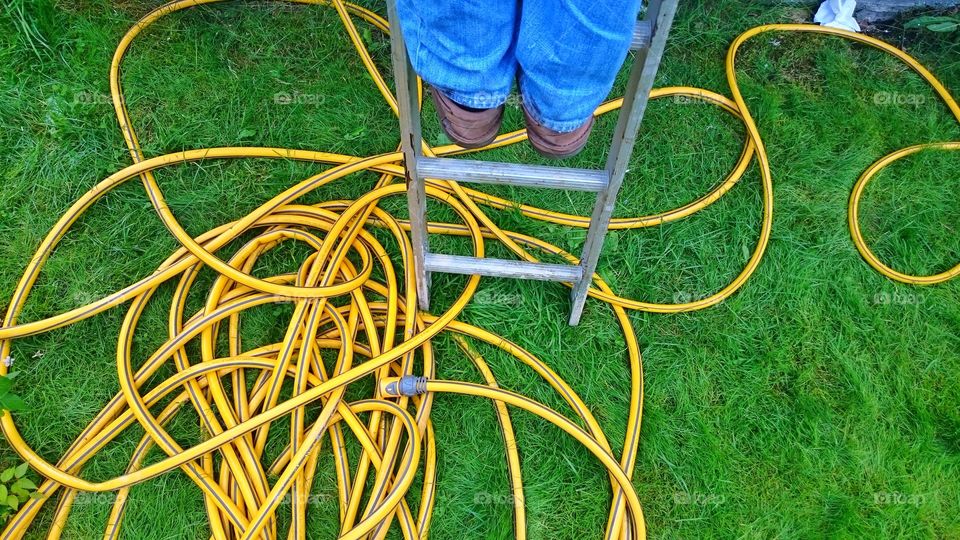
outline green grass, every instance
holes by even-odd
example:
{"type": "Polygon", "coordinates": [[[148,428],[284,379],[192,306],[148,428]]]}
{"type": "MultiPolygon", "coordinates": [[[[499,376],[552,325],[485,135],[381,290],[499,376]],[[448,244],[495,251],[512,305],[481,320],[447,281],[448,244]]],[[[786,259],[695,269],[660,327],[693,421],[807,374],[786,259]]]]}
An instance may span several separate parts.
{"type": "MultiPolygon", "coordinates": [[[[768,34],[744,46],[738,78],[768,147],[775,184],[775,224],[770,248],[758,271],[740,292],[714,309],[682,315],[630,314],[644,353],[646,402],[636,481],[652,538],[959,538],[960,521],[960,281],[923,289],[899,285],[875,273],[857,254],[846,227],[846,202],[855,179],[868,165],[890,151],[924,141],[960,140],[958,125],[921,80],[889,56],[830,37],[768,34]],[[907,96],[910,103],[877,105],[877,94],[907,96]]],[[[290,146],[367,156],[396,148],[397,125],[364,72],[333,10],[240,3],[193,9],[165,18],[140,37],[125,61],[123,79],[132,115],[147,155],[230,144],[290,146]],[[277,102],[278,91],[294,97],[292,105],[277,102]]],[[[0,290],[10,292],[45,232],[81,193],[130,161],[109,105],[107,74],[114,47],[127,28],[156,3],[36,0],[0,13],[0,290]]],[[[545,360],[580,392],[614,442],[623,438],[627,395],[623,340],[608,308],[591,301],[579,328],[566,327],[567,294],[559,285],[487,279],[463,319],[513,339],[545,360]]],[[[664,302],[707,295],[738,274],[757,237],[761,213],[758,175],[754,167],[736,188],[710,209],[671,225],[616,234],[606,247],[600,271],[623,296],[664,302]]],[[[27,441],[47,459],[57,459],[90,417],[117,391],[114,348],[123,310],[114,310],[70,327],[13,343],[18,392],[31,407],[16,419],[27,441]]],[[[146,275],[175,248],[136,182],[109,195],[86,214],[52,257],[21,319],[35,320],[90,301],[146,275]]],[[[866,191],[862,229],[878,255],[898,269],[918,273],[940,272],[960,260],[959,153],[916,155],[884,171],[866,191]]],[[[617,216],[633,216],[665,210],[694,199],[723,177],[738,156],[743,130],[734,120],[710,106],[665,99],[651,103],[617,216]]],[[[436,538],[502,538],[512,535],[507,477],[493,408],[485,401],[442,395],[434,408],[440,469],[433,533],[436,538]]],[[[576,444],[529,414],[514,413],[523,462],[531,539],[598,538],[606,516],[608,486],[600,467],[576,444]]],[[[176,166],[157,175],[175,213],[193,234],[243,215],[280,190],[318,170],[312,165],[247,160],[176,166]]],[[[728,94],[722,62],[729,41],[756,23],[807,21],[805,9],[768,7],[756,0],[721,2],[684,1],[656,85],[694,85],[728,94]]],[[[129,538],[207,538],[201,493],[178,471],[135,487],[123,529],[129,538]]],[[[960,45],[957,34],[908,34],[895,30],[881,37],[904,46],[952,88],[960,89],[960,45]]],[[[479,345],[503,385],[564,410],[548,389],[513,360],[479,345]]],[[[315,538],[328,538],[337,532],[330,456],[322,458],[310,527],[315,538]]],[[[512,211],[493,215],[504,226],[576,250],[583,234],[526,220],[512,211]]],[[[144,318],[135,348],[139,359],[163,340],[170,287],[163,287],[144,318]]],[[[131,431],[106,449],[83,472],[88,479],[120,474],[140,434],[131,431]]],[[[485,188],[516,200],[565,211],[587,212],[589,198],[554,192],[485,188]]],[[[72,514],[63,538],[100,537],[110,506],[83,503],[72,514]]],[[[252,311],[245,324],[251,343],[277,341],[286,312],[279,306],[252,311]]],[[[437,340],[440,376],[478,380],[450,339],[437,340]]],[[[354,197],[372,187],[375,177],[365,173],[338,182],[315,195],[316,200],[354,197]]],[[[570,165],[601,164],[614,118],[603,118],[588,149],[570,165]]],[[[539,162],[525,144],[480,156],[504,161],[539,162]]],[[[437,275],[435,303],[446,306],[463,278],[437,275]]],[[[184,444],[199,438],[195,417],[182,416],[169,429],[184,444]]],[[[273,269],[293,269],[298,253],[281,251],[264,264],[273,269]]],[[[29,536],[42,537],[52,515],[48,504],[29,536]]],[[[441,140],[431,111],[424,115],[427,138],[441,140]]],[[[0,469],[20,459],[2,443],[0,469]]],[[[510,109],[506,127],[520,127],[520,111],[510,109]]],[[[385,66],[387,51],[379,40],[376,60],[385,66]]]]}

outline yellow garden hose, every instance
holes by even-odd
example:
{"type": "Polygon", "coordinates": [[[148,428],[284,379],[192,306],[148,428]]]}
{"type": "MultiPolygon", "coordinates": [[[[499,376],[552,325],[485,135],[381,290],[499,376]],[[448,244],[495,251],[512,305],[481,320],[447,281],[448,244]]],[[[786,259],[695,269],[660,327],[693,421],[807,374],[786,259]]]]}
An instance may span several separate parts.
{"type": "MultiPolygon", "coordinates": [[[[764,144],[737,85],[735,59],[740,45],[763,32],[810,32],[847,38],[894,55],[925,79],[960,122],[960,108],[944,86],[911,56],[876,39],[840,30],[808,25],[767,25],[752,29],[733,40],[725,64],[732,97],[692,87],[657,88],[650,97],[682,96],[713,104],[743,121],[747,134],[740,158],[728,177],[696,201],[657,215],[613,219],[612,229],[638,229],[685,218],[713,204],[739,182],[755,156],[760,166],[764,208],[759,240],[743,270],[726,286],[700,300],[678,304],[658,304],[620,297],[597,275],[590,296],[611,306],[627,343],[629,415],[619,458],[587,405],[557,372],[515,343],[457,319],[477,288],[479,276],[470,277],[457,300],[442,314],[418,312],[407,223],[379,208],[379,200],[404,194],[402,156],[399,152],[363,157],[283,148],[237,147],[198,149],[148,158],[142,152],[125,103],[120,76],[121,63],[131,43],[148,26],[168,13],[223,0],[182,0],[169,3],[147,14],[122,38],[111,65],[110,84],[117,117],[133,163],[101,181],[72,205],[43,240],[16,286],[0,330],[0,358],[8,356],[13,340],[67,326],[123,304],[127,311],[118,337],[116,363],[121,391],[94,418],[56,463],[46,461],[20,436],[11,413],[3,412],[0,424],[9,443],[44,479],[36,497],[24,504],[3,531],[2,539],[22,538],[43,506],[56,502],[48,538],[60,538],[78,493],[116,492],[115,502],[105,527],[104,539],[120,536],[130,486],[176,469],[184,471],[203,493],[212,538],[308,538],[305,515],[320,452],[330,452],[335,463],[341,539],[384,538],[394,526],[407,539],[427,538],[434,509],[438,450],[430,418],[435,394],[443,392],[491,399],[504,439],[517,538],[526,538],[522,463],[507,405],[533,413],[577,440],[606,468],[612,491],[605,539],[644,539],[646,526],[633,478],[642,417],[643,375],[639,348],[626,309],[673,313],[708,308],[733,294],[750,278],[764,255],[772,231],[773,185],[764,144]],[[39,321],[22,322],[17,319],[48,257],[78,218],[107,192],[137,177],[161,220],[182,246],[150,275],[97,301],[39,321]],[[242,218],[192,238],[168,206],[153,171],[193,160],[269,158],[315,162],[329,167],[282,192],[242,218]],[[576,415],[569,418],[531,399],[502,388],[472,342],[481,342],[510,354],[549,384],[576,415]],[[160,285],[176,279],[166,341],[135,370],[130,349],[141,315],[160,285]],[[295,307],[281,342],[253,349],[244,348],[240,326],[244,311],[274,302],[291,302],[295,307]],[[123,474],[98,483],[82,478],[83,466],[98,452],[134,424],[145,430],[123,474]],[[485,384],[437,380],[431,339],[442,333],[451,334],[485,384]],[[380,174],[376,187],[356,200],[335,200],[308,205],[297,202],[307,193],[362,170],[380,174]],[[293,241],[313,249],[296,273],[259,277],[251,274],[257,260],[279,244],[293,241]],[[189,404],[199,416],[206,439],[192,447],[181,447],[163,427],[189,404]],[[184,302],[203,266],[218,273],[201,310],[187,314],[184,302]],[[279,429],[271,423],[287,415],[291,419],[286,448],[274,462],[265,462],[266,440],[279,429]],[[348,386],[363,378],[377,383],[370,399],[347,401],[348,386]],[[278,526],[277,511],[289,497],[289,531],[278,526]],[[146,466],[142,461],[153,446],[168,456],[146,466]],[[394,245],[384,246],[367,228],[387,230],[394,245]],[[217,256],[218,250],[245,241],[228,261],[217,256]],[[345,445],[350,435],[363,451],[351,459],[345,445]],[[159,383],[152,378],[165,365],[176,372],[159,383]],[[221,333],[227,335],[228,355],[217,356],[221,333]],[[335,351],[336,363],[328,370],[320,354],[335,351]],[[293,397],[283,399],[283,384],[292,383],[293,397]],[[187,352],[189,342],[200,343],[199,354],[187,352]],[[393,267],[391,253],[402,257],[402,268],[393,267]],[[418,475],[420,489],[410,493],[418,475]]],[[[482,257],[489,239],[503,244],[520,258],[533,261],[545,254],[577,262],[574,256],[538,238],[498,228],[481,208],[518,208],[523,215],[541,221],[584,229],[590,219],[516,203],[447,181],[429,181],[426,195],[450,207],[461,218],[459,223],[430,223],[429,232],[470,238],[475,256],[482,257]]],[[[878,160],[855,183],[847,215],[854,244],[868,263],[890,279],[919,285],[940,283],[960,275],[960,264],[933,276],[913,276],[891,269],[869,249],[858,227],[859,202],[865,187],[888,164],[923,150],[960,150],[960,141],[912,145],[878,160]]],[[[292,0],[334,7],[372,80],[395,113],[396,101],[353,25],[356,17],[387,33],[387,21],[367,9],[338,0],[292,0]]],[[[449,156],[470,152],[454,145],[431,147],[423,143],[427,154],[449,156]]],[[[498,136],[488,149],[525,140],[522,130],[498,136]]],[[[598,108],[597,115],[618,109],[622,100],[613,100],[598,108]]]]}

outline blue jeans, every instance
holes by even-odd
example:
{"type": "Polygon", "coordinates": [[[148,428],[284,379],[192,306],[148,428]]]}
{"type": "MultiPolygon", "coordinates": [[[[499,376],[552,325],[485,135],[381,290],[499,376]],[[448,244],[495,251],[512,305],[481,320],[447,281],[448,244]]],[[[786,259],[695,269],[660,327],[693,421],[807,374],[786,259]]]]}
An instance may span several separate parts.
{"type": "Polygon", "coordinates": [[[495,108],[507,100],[515,79],[519,82],[524,107],[533,119],[554,131],[569,132],[582,125],[608,94],[627,53],[640,6],[639,0],[397,0],[400,24],[412,64],[423,80],[459,104],[475,108],[495,108]]]}

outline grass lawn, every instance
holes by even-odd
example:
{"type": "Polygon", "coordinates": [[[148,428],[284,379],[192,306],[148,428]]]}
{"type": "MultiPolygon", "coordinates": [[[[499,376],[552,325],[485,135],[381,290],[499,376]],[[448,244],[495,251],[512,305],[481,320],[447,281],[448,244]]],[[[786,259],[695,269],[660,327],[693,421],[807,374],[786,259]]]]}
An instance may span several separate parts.
{"type": "MultiPolygon", "coordinates": [[[[960,140],[960,127],[921,79],[890,56],[831,37],[767,33],[747,44],[739,57],[739,81],[768,148],[775,186],[775,219],[770,248],[756,273],[741,291],[715,308],[677,315],[630,312],[644,356],[646,397],[636,483],[652,538],[960,538],[960,280],[923,288],[900,285],[874,272],[857,254],[845,223],[848,194],[861,171],[892,150],[923,142],[960,140]]],[[[124,63],[123,79],[130,111],[147,157],[187,149],[241,144],[315,149],[364,157],[396,149],[397,123],[370,81],[332,9],[240,2],[189,9],[163,19],[139,37],[124,63]]],[[[8,12],[0,18],[0,297],[7,298],[40,240],[71,203],[99,180],[131,163],[110,104],[107,75],[114,48],[126,29],[160,2],[31,0],[25,10],[50,49],[25,38],[8,12]]],[[[486,279],[462,319],[512,339],[549,363],[589,404],[618,452],[627,412],[628,376],[622,336],[609,308],[590,300],[580,327],[566,326],[567,289],[555,284],[486,279]]],[[[622,296],[657,302],[686,301],[708,295],[736,277],[757,240],[761,215],[759,174],[754,166],[728,195],[704,211],[673,224],[611,234],[598,270],[622,296]]],[[[26,440],[49,461],[60,456],[92,416],[118,391],[114,348],[124,309],[115,309],[83,322],[13,343],[17,391],[29,408],[15,417],[26,440]]],[[[34,321],[95,300],[148,274],[178,246],[155,215],[138,182],[129,182],[97,204],[62,242],[46,267],[20,320],[34,321]]],[[[960,152],[911,156],[884,171],[867,189],[860,220],[868,242],[885,262],[906,273],[933,274],[960,262],[960,152]]],[[[744,136],[739,122],[711,106],[671,98],[651,102],[616,217],[646,215],[686,204],[720,181],[737,160],[744,136]]],[[[437,504],[431,531],[435,538],[504,538],[513,535],[508,478],[494,409],[484,400],[440,395],[432,413],[440,448],[437,504]]],[[[599,538],[607,515],[609,484],[599,465],[575,442],[530,414],[513,414],[523,463],[530,539],[599,538]]],[[[194,235],[240,217],[289,185],[319,171],[318,165],[252,159],[181,165],[157,174],[174,212],[194,235]]],[[[808,9],[768,6],[756,0],[683,1],[656,86],[691,85],[729,94],[722,63],[734,36],[760,23],[809,21],[808,9]]],[[[209,538],[201,493],[184,474],[175,471],[134,487],[123,528],[128,538],[209,538]]],[[[908,33],[893,25],[876,36],[907,49],[953,90],[960,90],[960,34],[908,33]]],[[[313,538],[333,538],[338,530],[332,458],[321,458],[309,526],[313,538]]],[[[511,358],[480,345],[502,385],[563,410],[555,393],[511,358]]],[[[578,251],[584,233],[528,220],[515,211],[491,212],[502,226],[578,251]]],[[[486,191],[553,210],[588,213],[590,196],[483,186],[486,191]]],[[[121,474],[141,434],[132,430],[96,457],[82,474],[90,480],[121,474]]],[[[72,513],[63,538],[101,537],[111,506],[81,504],[72,513]]],[[[280,305],[251,312],[243,327],[263,343],[281,340],[289,311],[280,305]]],[[[451,339],[436,340],[440,377],[480,381],[451,339]]],[[[165,339],[164,301],[145,314],[134,352],[144,356],[165,339]]],[[[316,200],[356,197],[372,187],[377,177],[367,172],[338,181],[311,196],[316,200]]],[[[602,118],[588,149],[568,165],[602,164],[614,117],[602,118]]],[[[478,156],[503,161],[543,162],[525,143],[478,156]]],[[[465,278],[437,275],[434,305],[447,306],[465,278]]],[[[181,416],[169,429],[185,445],[200,438],[196,417],[181,416]]],[[[302,254],[293,249],[274,253],[263,269],[292,271],[302,254]]],[[[386,73],[389,47],[374,31],[370,48],[386,73]]],[[[48,503],[28,537],[42,538],[51,520],[53,505],[48,503]]],[[[444,143],[431,109],[424,116],[426,137],[433,143],[444,143]]],[[[0,441],[0,469],[21,462],[5,441],[0,441]]],[[[522,115],[516,107],[507,110],[506,128],[520,128],[522,115]]]]}

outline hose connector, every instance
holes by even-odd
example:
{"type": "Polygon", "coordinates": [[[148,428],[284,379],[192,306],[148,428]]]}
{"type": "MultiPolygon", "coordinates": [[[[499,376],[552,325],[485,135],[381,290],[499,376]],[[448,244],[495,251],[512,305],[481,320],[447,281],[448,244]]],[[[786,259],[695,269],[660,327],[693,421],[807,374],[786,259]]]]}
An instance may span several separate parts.
{"type": "Polygon", "coordinates": [[[380,384],[380,389],[382,394],[389,397],[412,396],[421,395],[427,392],[426,387],[427,379],[426,377],[411,375],[406,375],[399,378],[395,377],[383,379],[380,384]]]}

